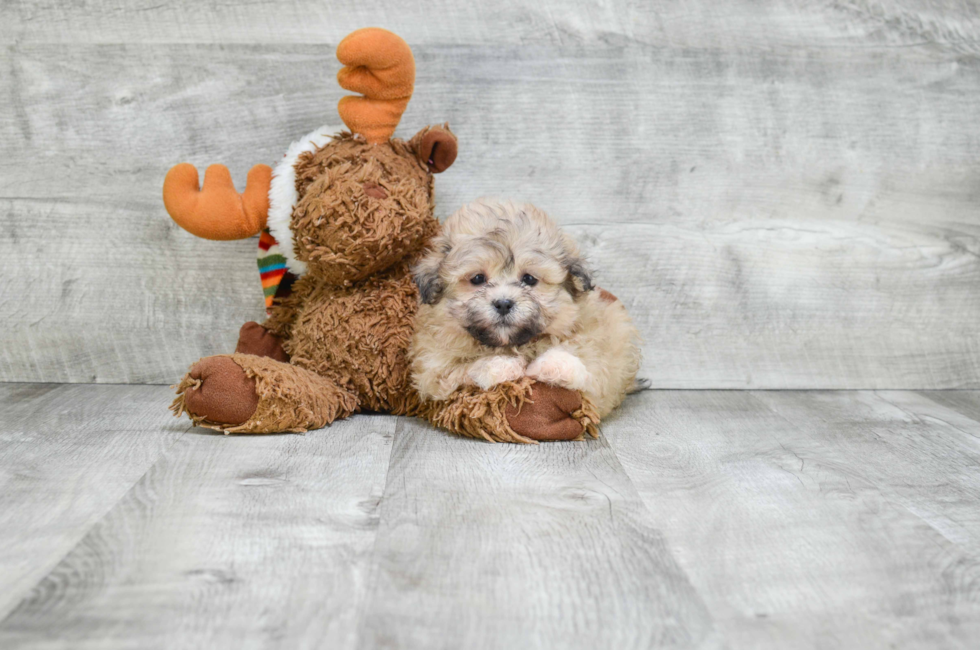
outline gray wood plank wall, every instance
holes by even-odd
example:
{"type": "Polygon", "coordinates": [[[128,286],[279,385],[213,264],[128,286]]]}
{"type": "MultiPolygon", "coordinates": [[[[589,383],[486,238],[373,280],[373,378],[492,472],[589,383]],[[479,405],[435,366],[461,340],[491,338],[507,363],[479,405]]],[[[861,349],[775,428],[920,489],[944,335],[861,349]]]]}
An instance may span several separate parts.
{"type": "Polygon", "coordinates": [[[980,5],[965,1],[822,2],[508,1],[490,3],[300,2],[64,2],[16,0],[0,5],[0,275],[0,381],[171,382],[198,356],[231,350],[241,322],[262,317],[253,241],[227,243],[199,241],[169,222],[159,198],[163,174],[175,162],[226,163],[239,180],[253,163],[276,161],[292,140],[325,123],[337,124],[336,42],[354,28],[380,24],[408,39],[418,59],[417,90],[398,132],[405,137],[427,123],[448,120],[461,139],[457,165],[438,179],[440,217],[481,194],[499,194],[530,200],[548,210],[580,238],[598,270],[600,283],[628,303],[646,338],[644,374],[659,388],[980,388],[980,57],[980,5]]]}

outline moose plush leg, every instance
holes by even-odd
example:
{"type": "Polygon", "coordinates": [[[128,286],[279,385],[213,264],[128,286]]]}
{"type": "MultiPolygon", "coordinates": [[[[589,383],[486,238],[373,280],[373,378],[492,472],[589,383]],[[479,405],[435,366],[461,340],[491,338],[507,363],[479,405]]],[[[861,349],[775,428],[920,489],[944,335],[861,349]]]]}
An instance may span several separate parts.
{"type": "Polygon", "coordinates": [[[307,370],[269,358],[245,354],[210,356],[195,363],[177,386],[177,396],[171,407],[176,416],[186,412],[195,424],[231,433],[248,433],[301,432],[322,427],[355,411],[358,404],[355,395],[338,387],[331,381],[307,370]]]}
{"type": "Polygon", "coordinates": [[[495,442],[535,443],[541,441],[580,439],[587,433],[593,437],[597,435],[598,416],[592,404],[577,392],[536,382],[527,377],[518,381],[499,384],[486,391],[470,386],[459,389],[446,400],[425,402],[421,407],[421,415],[434,424],[459,435],[482,438],[495,442]]]}
{"type": "Polygon", "coordinates": [[[278,361],[288,362],[290,358],[288,353],[286,353],[278,337],[260,324],[253,321],[244,324],[240,330],[238,343],[235,352],[239,354],[249,354],[257,356],[268,357],[278,361]]]}

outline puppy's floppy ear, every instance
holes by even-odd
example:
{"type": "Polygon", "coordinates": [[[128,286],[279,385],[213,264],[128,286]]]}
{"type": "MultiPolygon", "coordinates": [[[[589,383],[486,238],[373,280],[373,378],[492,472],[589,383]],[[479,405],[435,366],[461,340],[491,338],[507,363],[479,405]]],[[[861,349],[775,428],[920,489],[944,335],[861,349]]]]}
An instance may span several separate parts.
{"type": "Polygon", "coordinates": [[[575,255],[564,259],[564,265],[568,274],[565,284],[565,288],[573,297],[577,297],[586,292],[592,291],[594,287],[591,271],[583,260],[575,255]]]}
{"type": "Polygon", "coordinates": [[[450,250],[451,246],[447,238],[440,236],[433,243],[433,247],[424,258],[413,267],[412,272],[413,280],[417,286],[422,303],[431,305],[438,302],[445,288],[444,283],[439,273],[443,261],[450,250]]]}
{"type": "Polygon", "coordinates": [[[450,130],[447,123],[440,126],[430,126],[423,129],[412,138],[409,143],[421,163],[427,167],[431,173],[441,173],[450,167],[456,159],[457,151],[457,138],[450,130]]]}

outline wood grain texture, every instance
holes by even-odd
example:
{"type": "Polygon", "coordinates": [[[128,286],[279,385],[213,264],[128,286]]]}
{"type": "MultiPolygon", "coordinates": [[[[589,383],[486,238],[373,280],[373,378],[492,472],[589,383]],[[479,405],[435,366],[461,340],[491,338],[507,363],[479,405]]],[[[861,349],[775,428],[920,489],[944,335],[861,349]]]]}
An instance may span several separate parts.
{"type": "Polygon", "coordinates": [[[164,218],[147,219],[148,210],[137,207],[107,207],[38,200],[0,201],[0,210],[9,205],[17,219],[9,221],[10,212],[0,212],[0,219],[10,226],[0,238],[0,248],[9,253],[0,262],[0,274],[17,279],[18,285],[5,290],[0,302],[3,308],[0,353],[0,376],[7,379],[25,375],[84,382],[104,381],[174,383],[197,357],[233,351],[239,334],[233,321],[263,320],[264,313],[254,255],[255,241],[236,242],[223,246],[195,239],[164,218]]]}
{"type": "Polygon", "coordinates": [[[980,390],[922,394],[902,391],[817,392],[648,391],[633,396],[605,423],[600,440],[521,447],[454,438],[412,419],[361,415],[304,436],[227,436],[189,427],[154,406],[170,396],[164,386],[0,385],[0,648],[619,648],[684,647],[794,650],[808,648],[972,649],[980,633],[980,426],[963,405],[980,404],[980,390]]]}
{"type": "Polygon", "coordinates": [[[402,420],[396,433],[373,562],[372,586],[361,624],[360,645],[366,648],[581,648],[718,647],[719,643],[702,602],[674,561],[615,456],[604,440],[534,446],[497,445],[453,438],[417,421],[402,420]]]}
{"type": "Polygon", "coordinates": [[[338,423],[313,435],[225,436],[198,428],[184,436],[34,588],[0,625],[0,644],[5,648],[205,648],[352,648],[366,585],[365,571],[378,524],[377,506],[382,493],[395,418],[366,416],[338,423]]]}
{"type": "Polygon", "coordinates": [[[980,549],[975,542],[980,483],[975,470],[980,447],[963,432],[980,430],[980,426],[912,393],[890,393],[882,397],[868,392],[820,393],[648,392],[632,397],[603,430],[681,564],[704,599],[722,636],[735,648],[972,648],[980,631],[980,595],[977,568],[980,549]]]}
{"type": "Polygon", "coordinates": [[[0,620],[66,555],[190,426],[171,417],[164,409],[169,392],[160,387],[134,386],[73,386],[0,384],[0,571],[0,620]]]}
{"type": "Polygon", "coordinates": [[[80,43],[158,42],[201,43],[310,43],[337,42],[356,27],[376,25],[395,30],[413,44],[530,43],[599,43],[637,41],[660,46],[730,48],[772,46],[824,45],[829,38],[844,46],[870,41],[890,45],[931,45],[974,54],[979,50],[980,12],[974,3],[962,0],[819,0],[815,2],[731,0],[724,3],[696,0],[680,4],[660,1],[614,0],[610,2],[578,1],[574,2],[503,0],[489,4],[431,0],[421,12],[417,5],[375,0],[339,5],[293,0],[266,0],[228,4],[214,0],[159,3],[152,0],[102,0],[81,5],[48,0],[10,0],[3,5],[0,37],[9,42],[80,43]]]}
{"type": "Polygon", "coordinates": [[[920,391],[921,394],[934,401],[948,408],[956,411],[974,420],[980,421],[980,394],[976,391],[920,391]]]}
{"type": "Polygon", "coordinates": [[[532,201],[552,213],[583,241],[604,286],[628,303],[647,340],[644,373],[660,388],[980,388],[980,291],[979,174],[980,8],[958,1],[830,2],[505,2],[484,6],[436,2],[421,16],[415,6],[373,2],[326,6],[289,2],[167,4],[105,0],[93,3],[9,2],[0,7],[0,33],[8,44],[0,67],[0,132],[7,154],[0,159],[0,270],[8,280],[0,301],[0,380],[172,383],[198,356],[230,350],[241,322],[262,315],[251,241],[226,243],[198,241],[169,223],[159,198],[165,169],[180,161],[227,164],[240,183],[251,164],[275,162],[291,141],[324,123],[337,123],[334,46],[351,29],[381,22],[412,42],[418,62],[417,90],[398,132],[407,137],[425,124],[448,120],[461,139],[458,163],[437,180],[440,217],[481,194],[505,195],[532,201]]]}
{"type": "MultiPolygon", "coordinates": [[[[943,536],[975,553],[980,553],[980,444],[980,423],[915,393],[887,391],[878,393],[762,393],[758,396],[778,413],[796,423],[808,439],[821,441],[837,453],[862,464],[863,473],[884,496],[925,520],[943,536]]],[[[962,567],[971,577],[973,590],[980,589],[980,569],[975,565],[962,567]]]]}

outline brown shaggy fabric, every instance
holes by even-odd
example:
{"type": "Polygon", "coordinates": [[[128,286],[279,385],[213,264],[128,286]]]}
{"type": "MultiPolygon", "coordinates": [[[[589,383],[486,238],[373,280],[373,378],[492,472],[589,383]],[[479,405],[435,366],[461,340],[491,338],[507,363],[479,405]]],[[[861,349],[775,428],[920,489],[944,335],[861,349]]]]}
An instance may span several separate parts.
{"type": "Polygon", "coordinates": [[[283,343],[292,363],[328,378],[337,385],[358,394],[364,409],[405,414],[416,395],[410,384],[407,350],[413,331],[414,316],[417,306],[417,292],[409,276],[408,262],[402,262],[394,268],[348,287],[338,287],[307,276],[296,283],[288,306],[296,312],[283,343]]]}
{"type": "Polygon", "coordinates": [[[240,330],[239,339],[235,352],[239,354],[251,354],[257,356],[269,357],[278,361],[289,362],[289,356],[283,348],[279,338],[257,322],[246,322],[240,330]]]}
{"type": "Polygon", "coordinates": [[[293,364],[330,379],[334,384],[357,395],[362,409],[407,414],[418,400],[410,386],[407,352],[418,302],[417,291],[410,277],[410,267],[440,227],[432,212],[432,178],[408,145],[399,139],[372,146],[344,132],[317,151],[300,156],[296,166],[296,186],[301,198],[293,214],[292,227],[298,244],[297,256],[309,264],[309,272],[294,284],[291,295],[278,302],[265,326],[281,338],[293,364]],[[364,184],[374,184],[387,192],[384,199],[365,194],[364,184]]]}
{"type": "Polygon", "coordinates": [[[584,432],[596,438],[599,418],[594,408],[588,401],[584,403],[580,395],[566,389],[545,385],[526,377],[518,381],[500,384],[486,391],[470,386],[459,389],[444,401],[429,401],[420,405],[418,414],[436,425],[466,437],[482,438],[491,442],[536,443],[540,441],[581,439],[584,432]]]}
{"type": "Polygon", "coordinates": [[[296,164],[296,185],[300,200],[293,213],[291,226],[298,243],[297,257],[308,264],[309,275],[333,285],[350,285],[392,266],[405,257],[420,250],[439,226],[432,214],[433,179],[406,143],[398,139],[376,145],[369,145],[347,133],[342,134],[316,152],[302,154],[296,164]],[[376,198],[365,192],[365,185],[380,187],[386,194],[386,198],[376,198]]]}
{"type": "MultiPolygon", "coordinates": [[[[294,283],[290,294],[274,300],[271,315],[263,325],[249,324],[242,328],[240,353],[201,360],[225,366],[231,359],[254,385],[255,406],[246,420],[218,416],[213,404],[202,406],[193,400],[202,383],[189,374],[180,382],[172,408],[177,415],[187,412],[195,423],[231,433],[261,433],[315,429],[361,409],[419,416],[458,434],[493,441],[533,443],[535,439],[565,439],[571,431],[594,434],[598,419],[589,404],[550,401],[559,393],[534,388],[530,378],[482,391],[474,387],[462,388],[445,401],[422,403],[411,385],[407,355],[419,298],[409,270],[440,227],[433,215],[433,172],[448,165],[455,154],[455,139],[445,126],[425,129],[408,143],[395,139],[375,145],[343,132],[316,151],[301,155],[295,165],[298,200],[291,221],[296,256],[307,263],[308,272],[294,283]],[[281,342],[280,355],[271,341],[281,342]],[[424,141],[429,151],[418,151],[424,141]]],[[[241,372],[237,373],[238,385],[225,387],[229,401],[241,392],[241,372]]]]}
{"type": "Polygon", "coordinates": [[[428,401],[420,405],[418,414],[434,424],[464,436],[484,439],[491,442],[504,442],[537,443],[532,438],[520,435],[510,426],[506,414],[507,408],[522,407],[530,394],[531,379],[525,378],[519,381],[500,384],[485,392],[474,386],[469,386],[459,389],[445,401],[428,401]]]}
{"type": "Polygon", "coordinates": [[[328,380],[304,369],[268,358],[235,354],[208,357],[197,364],[226,358],[239,367],[254,385],[254,393],[257,397],[257,403],[251,416],[245,422],[227,423],[209,418],[208,414],[194,411],[188,393],[194,389],[194,379],[188,374],[177,387],[177,396],[171,407],[176,416],[186,412],[195,424],[229,433],[250,433],[301,432],[322,427],[341,417],[345,417],[357,410],[357,399],[355,395],[340,389],[328,380]]]}

